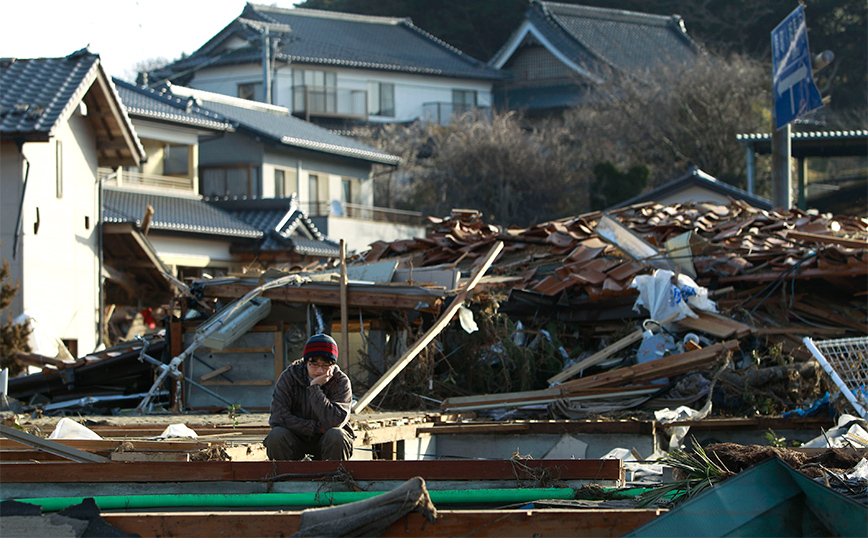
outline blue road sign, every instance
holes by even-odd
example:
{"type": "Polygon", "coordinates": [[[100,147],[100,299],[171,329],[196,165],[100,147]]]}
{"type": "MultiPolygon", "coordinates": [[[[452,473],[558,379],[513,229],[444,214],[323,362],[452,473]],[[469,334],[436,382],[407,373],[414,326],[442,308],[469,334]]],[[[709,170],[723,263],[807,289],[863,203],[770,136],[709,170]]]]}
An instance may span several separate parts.
{"type": "Polygon", "coordinates": [[[771,32],[773,68],[773,84],[775,108],[776,128],[779,129],[803,115],[822,106],[822,100],[813,78],[810,53],[808,43],[804,10],[801,4],[771,32]]]}

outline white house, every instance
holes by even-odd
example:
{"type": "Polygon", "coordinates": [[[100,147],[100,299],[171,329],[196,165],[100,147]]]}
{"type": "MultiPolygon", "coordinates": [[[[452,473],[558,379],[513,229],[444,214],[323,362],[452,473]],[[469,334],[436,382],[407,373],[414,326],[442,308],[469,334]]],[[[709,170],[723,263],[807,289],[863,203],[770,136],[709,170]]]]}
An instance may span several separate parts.
{"type": "Polygon", "coordinates": [[[454,112],[489,108],[492,104],[492,85],[502,74],[415,26],[410,19],[359,15],[306,9],[289,9],[247,3],[242,14],[190,56],[150,75],[149,84],[158,84],[167,80],[197,89],[284,106],[299,117],[329,126],[350,125],[354,122],[407,122],[419,119],[446,122],[454,112]]]}
{"type": "Polygon", "coordinates": [[[41,326],[64,341],[73,356],[90,352],[98,346],[103,311],[101,307],[100,198],[98,167],[138,166],[144,156],[144,150],[110,79],[106,76],[98,56],[83,49],[63,58],[5,59],[0,64],[0,189],[0,255],[10,263],[12,279],[21,283],[11,308],[16,313],[27,312],[35,317],[41,326]]]}

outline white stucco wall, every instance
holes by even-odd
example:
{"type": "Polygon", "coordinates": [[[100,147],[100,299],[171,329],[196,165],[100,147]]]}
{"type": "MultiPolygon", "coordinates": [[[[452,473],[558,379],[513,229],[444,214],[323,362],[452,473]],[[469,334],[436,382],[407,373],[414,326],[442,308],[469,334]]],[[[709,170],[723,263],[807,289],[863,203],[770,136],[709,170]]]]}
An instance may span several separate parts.
{"type": "Polygon", "coordinates": [[[218,239],[177,237],[152,233],[147,237],[162,261],[173,269],[178,266],[201,267],[209,267],[214,266],[229,267],[234,271],[238,264],[233,262],[233,257],[230,252],[231,241],[218,239]]]}
{"type": "MultiPolygon", "coordinates": [[[[358,252],[366,250],[370,244],[379,240],[389,242],[401,239],[407,239],[425,236],[425,226],[413,226],[333,216],[327,218],[326,228],[328,238],[334,241],[345,240],[348,251],[354,251],[358,252]]],[[[319,226],[321,221],[314,218],[315,223],[319,226]]]]}
{"type": "Polygon", "coordinates": [[[663,205],[670,205],[678,203],[695,202],[710,202],[722,205],[727,205],[730,203],[728,198],[724,195],[698,186],[691,186],[683,190],[666,195],[656,201],[663,205]]]}
{"type": "MultiPolygon", "coordinates": [[[[58,129],[56,138],[48,142],[25,143],[22,153],[31,164],[22,211],[22,235],[19,247],[16,279],[21,278],[16,314],[27,311],[36,317],[42,326],[62,339],[77,340],[79,355],[93,351],[98,343],[99,301],[98,211],[97,160],[94,135],[83,117],[77,112],[67,124],[58,129]],[[56,185],[56,154],[58,140],[62,146],[63,195],[58,199],[56,185]]],[[[3,257],[11,257],[11,247],[23,179],[24,163],[16,164],[17,155],[9,159],[4,145],[3,165],[2,218],[3,257]]]]}
{"type": "MultiPolygon", "coordinates": [[[[392,83],[395,87],[396,117],[369,116],[369,120],[376,122],[412,121],[421,117],[423,113],[423,104],[433,102],[452,103],[452,89],[477,91],[478,107],[492,107],[492,81],[419,75],[360,69],[334,68],[312,65],[293,64],[293,66],[305,69],[324,70],[337,73],[337,86],[341,89],[361,90],[368,91],[368,82],[392,83]]],[[[245,65],[208,68],[198,71],[190,85],[194,88],[237,97],[239,84],[263,82],[262,68],[254,63],[245,65]]],[[[279,67],[273,79],[273,104],[292,108],[292,66],[279,67]]]]}

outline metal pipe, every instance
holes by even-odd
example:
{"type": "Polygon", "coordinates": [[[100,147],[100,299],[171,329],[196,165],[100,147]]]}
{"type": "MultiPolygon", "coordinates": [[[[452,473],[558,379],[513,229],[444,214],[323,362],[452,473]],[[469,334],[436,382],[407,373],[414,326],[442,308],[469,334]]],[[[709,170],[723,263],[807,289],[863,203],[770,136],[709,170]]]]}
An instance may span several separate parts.
{"type": "MultiPolygon", "coordinates": [[[[306,507],[340,505],[368,499],[388,492],[364,492],[331,492],[232,494],[128,495],[92,497],[101,510],[167,508],[223,507],[231,508],[250,507],[306,507]]],[[[522,488],[518,489],[446,490],[428,490],[429,496],[434,504],[496,503],[501,504],[531,502],[544,499],[576,499],[576,491],[571,488],[522,488]]],[[[81,503],[87,497],[16,498],[17,501],[41,506],[44,512],[58,511],[81,503]]]]}

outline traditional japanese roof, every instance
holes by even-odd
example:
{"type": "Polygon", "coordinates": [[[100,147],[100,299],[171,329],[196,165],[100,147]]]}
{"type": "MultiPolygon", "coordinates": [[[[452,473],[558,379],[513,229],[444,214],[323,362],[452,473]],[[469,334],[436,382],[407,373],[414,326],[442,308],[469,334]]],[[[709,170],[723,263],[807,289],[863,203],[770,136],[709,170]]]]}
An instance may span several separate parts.
{"type": "Polygon", "coordinates": [[[339,245],[327,239],[323,235],[300,207],[297,195],[294,193],[288,198],[233,200],[212,200],[208,202],[238,219],[262,231],[263,237],[256,245],[241,246],[244,250],[267,251],[281,251],[292,250],[303,255],[326,257],[336,257],[340,255],[339,245]]]}
{"type": "Polygon", "coordinates": [[[227,121],[232,122],[238,132],[245,133],[277,144],[382,164],[396,165],[400,162],[400,158],[335,133],[295,117],[286,108],[168,84],[166,91],[175,98],[174,102],[179,106],[190,98],[195,99],[198,104],[198,109],[210,112],[227,121]]]}
{"type": "MultiPolygon", "coordinates": [[[[608,209],[630,206],[645,202],[660,201],[666,196],[673,194],[691,187],[697,187],[721,194],[736,200],[742,200],[757,208],[768,210],[773,209],[770,201],[729,184],[722,182],[693,165],[686,174],[670,182],[614,205],[608,209]]],[[[694,200],[700,202],[705,200],[694,200]]]]}
{"type": "Polygon", "coordinates": [[[532,0],[524,21],[488,64],[501,69],[521,45],[529,40],[541,44],[576,73],[594,82],[601,82],[611,70],[634,75],[661,65],[683,64],[695,58],[699,48],[687,35],[682,19],[678,15],[664,16],[618,10],[532,0]]]}
{"type": "Polygon", "coordinates": [[[0,60],[0,138],[30,141],[45,141],[55,136],[59,127],[77,111],[89,118],[98,116],[100,121],[90,121],[99,142],[98,153],[101,165],[138,165],[145,153],[115,88],[101,66],[99,55],[91,53],[85,48],[64,57],[27,59],[5,58],[0,60]]]}
{"type": "Polygon", "coordinates": [[[232,124],[211,111],[200,108],[192,98],[183,99],[169,94],[129,83],[116,78],[112,78],[120,97],[130,116],[221,131],[233,130],[232,124]]]}
{"type": "Polygon", "coordinates": [[[244,222],[200,199],[192,196],[169,196],[137,190],[128,190],[105,186],[103,197],[103,211],[104,221],[108,223],[132,222],[140,226],[148,204],[154,208],[154,215],[150,225],[151,230],[192,233],[223,236],[234,238],[260,239],[263,234],[261,230],[244,222]]]}
{"type": "Polygon", "coordinates": [[[262,58],[259,44],[249,45],[267,24],[271,36],[280,38],[274,60],[299,64],[325,65],[429,75],[494,80],[503,76],[495,70],[415,26],[410,19],[350,14],[297,8],[289,9],[248,3],[240,16],[190,56],[172,64],[156,76],[183,76],[201,67],[245,63],[260,63],[262,58]],[[238,47],[238,39],[248,41],[248,46],[238,47]]]}

